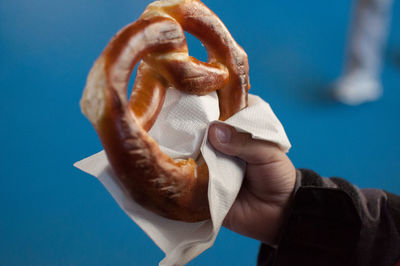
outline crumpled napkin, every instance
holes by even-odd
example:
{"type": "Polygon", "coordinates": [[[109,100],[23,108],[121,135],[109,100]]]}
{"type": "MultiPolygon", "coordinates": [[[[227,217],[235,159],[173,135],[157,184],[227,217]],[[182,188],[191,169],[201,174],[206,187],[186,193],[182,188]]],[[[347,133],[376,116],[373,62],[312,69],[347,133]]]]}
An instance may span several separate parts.
{"type": "Polygon", "coordinates": [[[239,131],[251,133],[253,138],[275,142],[286,152],[290,149],[290,143],[281,124],[268,104],[257,96],[249,95],[249,106],[225,121],[215,121],[219,118],[218,98],[216,92],[205,96],[188,95],[173,89],[169,89],[161,112],[155,124],[149,133],[159,144],[162,150],[174,158],[196,158],[200,151],[209,167],[209,185],[208,194],[211,216],[210,220],[194,223],[188,223],[170,220],[159,216],[145,209],[133,201],[129,196],[124,193],[119,184],[115,181],[113,171],[110,166],[104,150],[74,164],[74,166],[98,178],[126,213],[160,248],[165,254],[165,258],[158,264],[162,265],[184,265],[213,245],[225,216],[232,205],[240,189],[244,175],[245,164],[242,160],[225,155],[215,150],[207,140],[208,127],[213,123],[221,123],[231,125],[239,131]]]}

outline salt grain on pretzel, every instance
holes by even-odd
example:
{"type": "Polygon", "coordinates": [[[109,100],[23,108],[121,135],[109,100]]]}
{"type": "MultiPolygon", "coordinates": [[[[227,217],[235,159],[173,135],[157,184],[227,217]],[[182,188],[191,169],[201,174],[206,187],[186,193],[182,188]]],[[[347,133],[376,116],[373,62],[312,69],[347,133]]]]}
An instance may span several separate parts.
{"type": "Polygon", "coordinates": [[[81,102],[82,111],[94,126],[99,136],[111,165],[123,189],[137,202],[149,210],[167,218],[189,222],[195,222],[210,218],[207,193],[208,185],[208,168],[201,156],[196,161],[191,158],[184,160],[174,160],[162,152],[157,144],[147,133],[154,123],[161,109],[164,100],[166,89],[172,87],[186,93],[201,95],[216,91],[219,99],[220,120],[225,120],[247,106],[247,94],[249,86],[247,55],[235,41],[219,18],[199,0],[162,0],[150,4],[138,20],[124,28],[116,34],[95,63],[89,74],[81,102]],[[207,64],[189,56],[184,31],[188,32],[200,39],[207,49],[208,59],[207,64]],[[130,100],[126,96],[129,79],[134,66],[141,60],[130,100]]]}

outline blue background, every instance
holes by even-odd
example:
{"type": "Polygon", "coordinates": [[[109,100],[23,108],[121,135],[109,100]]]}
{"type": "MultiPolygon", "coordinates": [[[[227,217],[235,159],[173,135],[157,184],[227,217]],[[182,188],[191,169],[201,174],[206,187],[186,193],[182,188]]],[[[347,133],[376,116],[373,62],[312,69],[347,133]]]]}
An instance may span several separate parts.
{"type": "MultiPolygon", "coordinates": [[[[72,163],[102,149],[97,136],[88,121],[81,115],[78,104],[90,67],[112,36],[123,26],[137,19],[150,1],[61,0],[0,0],[0,137],[2,141],[0,156],[0,265],[155,265],[164,255],[152,242],[121,210],[97,180],[72,167],[72,163]]],[[[362,187],[376,187],[400,194],[400,146],[398,140],[400,133],[400,1],[394,3],[394,15],[382,78],[385,90],[383,99],[354,108],[328,100],[326,86],[340,74],[350,11],[350,1],[267,1],[263,0],[243,1],[204,0],[206,4],[221,17],[239,44],[243,46],[249,56],[252,93],[258,94],[271,104],[286,129],[293,146],[289,156],[297,167],[311,168],[326,176],[342,176],[362,187]]],[[[198,257],[189,265],[255,265],[258,242],[223,229],[213,247],[198,257]]],[[[205,52],[198,42],[189,37],[190,53],[205,60],[205,52]]]]}

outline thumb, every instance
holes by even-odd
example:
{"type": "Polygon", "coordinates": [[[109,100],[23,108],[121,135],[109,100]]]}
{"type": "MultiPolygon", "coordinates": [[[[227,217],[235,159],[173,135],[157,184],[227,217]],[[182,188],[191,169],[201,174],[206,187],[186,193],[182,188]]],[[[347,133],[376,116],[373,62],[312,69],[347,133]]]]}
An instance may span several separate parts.
{"type": "Polygon", "coordinates": [[[253,139],[250,134],[237,132],[233,127],[221,124],[214,124],[210,126],[209,131],[208,138],[215,149],[225,154],[238,157],[251,164],[263,164],[268,163],[276,159],[282,152],[276,144],[266,141],[253,139]]]}

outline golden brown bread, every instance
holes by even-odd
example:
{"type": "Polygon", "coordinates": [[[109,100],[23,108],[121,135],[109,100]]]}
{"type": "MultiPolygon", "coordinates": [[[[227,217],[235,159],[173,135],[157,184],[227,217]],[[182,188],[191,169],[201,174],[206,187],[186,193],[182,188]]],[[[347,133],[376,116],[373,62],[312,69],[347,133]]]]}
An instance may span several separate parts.
{"type": "Polygon", "coordinates": [[[82,111],[95,127],[118,180],[127,193],[137,202],[146,208],[166,218],[191,222],[204,220],[210,217],[207,193],[208,183],[208,168],[202,158],[182,160],[174,160],[162,152],[157,144],[147,133],[154,123],[161,109],[167,88],[172,87],[187,93],[203,95],[216,90],[219,98],[220,120],[225,120],[247,106],[247,94],[249,86],[247,55],[234,40],[226,28],[214,13],[198,0],[162,0],[150,4],[138,20],[119,31],[110,42],[95,63],[90,72],[81,102],[82,111]],[[184,31],[191,33],[202,41],[208,51],[208,63],[202,62],[188,55],[188,51],[184,31]],[[129,79],[134,67],[141,59],[134,86],[129,102],[126,96],[129,79]]]}

